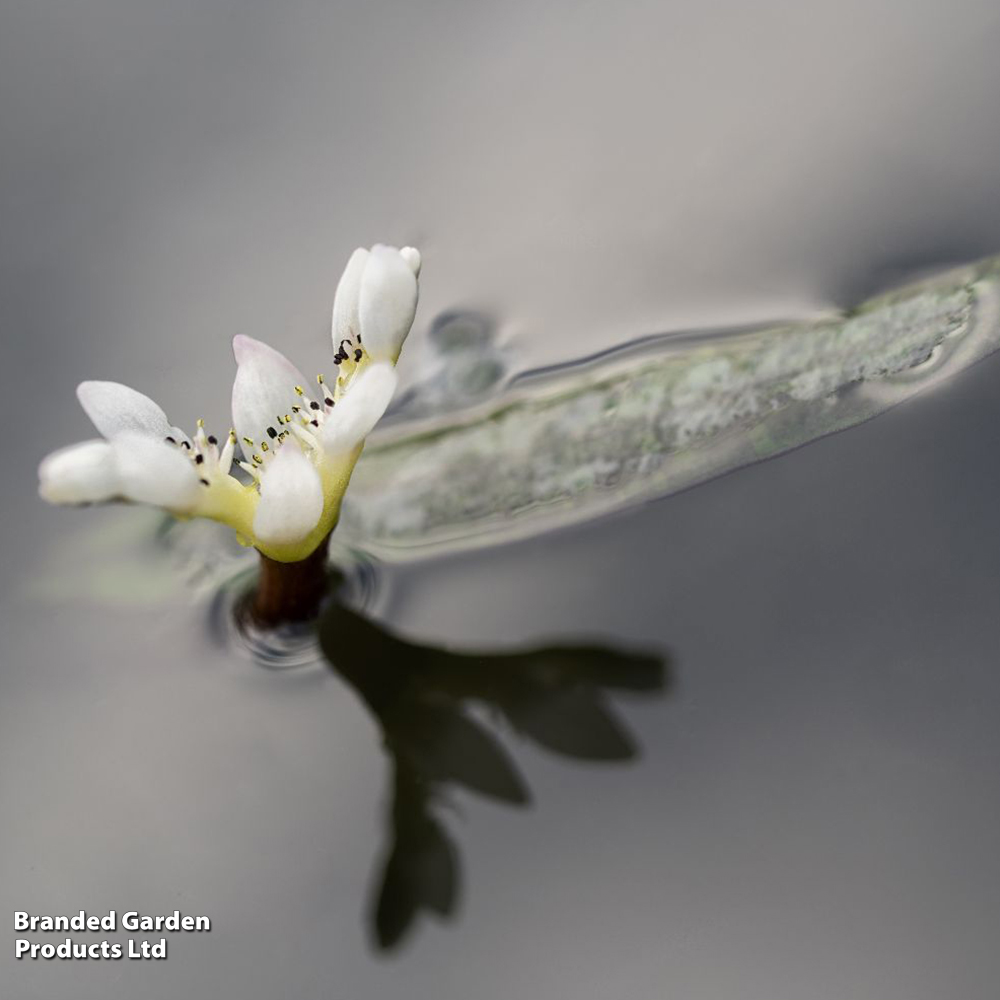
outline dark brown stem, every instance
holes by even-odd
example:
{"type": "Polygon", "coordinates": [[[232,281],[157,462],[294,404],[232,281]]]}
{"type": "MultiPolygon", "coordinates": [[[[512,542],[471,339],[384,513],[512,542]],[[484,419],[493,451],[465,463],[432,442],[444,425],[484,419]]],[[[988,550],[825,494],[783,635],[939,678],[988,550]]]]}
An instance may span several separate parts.
{"type": "Polygon", "coordinates": [[[307,559],[292,563],[279,562],[260,553],[260,576],[250,604],[250,615],[257,624],[270,627],[285,623],[309,621],[317,617],[327,586],[326,560],[328,542],[324,541],[307,559]]]}

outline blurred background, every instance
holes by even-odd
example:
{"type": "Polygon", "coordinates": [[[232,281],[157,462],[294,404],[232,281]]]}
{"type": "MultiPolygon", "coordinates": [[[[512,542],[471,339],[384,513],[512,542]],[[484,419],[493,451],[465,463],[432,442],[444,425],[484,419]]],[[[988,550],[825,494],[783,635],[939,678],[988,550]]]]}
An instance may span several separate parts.
{"type": "Polygon", "coordinates": [[[2,284],[7,419],[35,404],[43,377],[50,428],[19,463],[66,439],[76,413],[70,390],[81,377],[119,378],[155,396],[177,422],[227,423],[231,335],[240,332],[279,342],[307,373],[329,363],[324,337],[333,287],[352,248],[377,241],[418,244],[425,253],[422,305],[401,373],[411,377],[421,358],[421,332],[445,309],[472,309],[490,316],[517,351],[518,368],[557,362],[652,332],[805,316],[854,302],[904,273],[989,253],[1000,247],[1000,130],[993,105],[1000,81],[995,51],[1000,10],[991,2],[720,3],[345,3],[238,0],[4,0],[0,44],[2,284]]]}
{"type": "MultiPolygon", "coordinates": [[[[540,823],[469,810],[467,847],[474,905],[464,936],[437,935],[412,968],[366,964],[359,930],[382,794],[378,734],[344,692],[330,717],[314,703],[309,680],[291,696],[205,652],[189,607],[101,617],[25,603],[20,572],[100,515],[48,510],[36,500],[35,465],[48,450],[91,434],[72,392],[82,378],[123,380],[157,399],[177,424],[227,428],[234,333],[267,339],[310,374],[329,366],[328,325],[334,287],[352,248],[381,240],[424,252],[421,307],[399,371],[412,384],[428,362],[427,331],[442,312],[464,309],[489,320],[519,369],[564,361],[648,334],[827,314],[910,274],[1000,251],[1000,5],[982,0],[790,2],[320,2],[316,0],[4,0],[0,5],[0,411],[6,424],[0,588],[8,760],[31,760],[7,785],[9,906],[51,913],[146,902],[148,912],[208,912],[222,928],[205,944],[182,943],[159,977],[73,984],[73,996],[161,995],[312,996],[342,981],[349,996],[658,996],[986,998],[996,979],[988,935],[1000,895],[987,844],[999,810],[987,791],[996,757],[992,670],[993,547],[987,546],[996,373],[954,412],[938,397],[904,420],[892,415],[795,460],[634,516],[598,553],[620,600],[593,582],[595,551],[574,539],[500,555],[499,571],[468,559],[401,574],[379,609],[435,643],[509,643],[590,630],[630,643],[677,647],[682,728],[672,733],[647,704],[628,715],[653,763],[630,783],[589,785],[585,773],[535,761],[540,823]],[[317,772],[334,730],[359,770],[317,772]],[[936,669],[950,664],[972,686],[947,697],[944,723],[936,669]],[[78,754],[80,746],[97,746],[127,792],[78,754]],[[521,589],[526,561],[546,558],[536,589],[521,589]],[[911,542],[957,522],[953,535],[918,549],[911,542]],[[605,924],[606,899],[635,924],[605,924]],[[590,808],[602,795],[618,797],[601,820],[590,808]],[[502,970],[517,970],[519,989],[499,990],[502,970]],[[921,951],[929,940],[946,949],[943,962],[921,951]],[[974,499],[949,484],[979,482],[974,499]],[[787,746],[773,736],[796,718],[787,746]],[[578,978],[562,978],[586,949],[578,978]]],[[[19,968],[18,996],[69,996],[70,968],[55,987],[19,968]]]]}

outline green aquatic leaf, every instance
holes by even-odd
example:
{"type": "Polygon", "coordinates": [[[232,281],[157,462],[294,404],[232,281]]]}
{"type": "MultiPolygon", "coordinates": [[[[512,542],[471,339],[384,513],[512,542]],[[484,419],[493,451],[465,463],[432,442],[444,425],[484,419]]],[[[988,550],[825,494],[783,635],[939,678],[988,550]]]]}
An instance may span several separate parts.
{"type": "Polygon", "coordinates": [[[852,312],[816,322],[702,336],[657,338],[581,363],[517,379],[489,401],[465,411],[397,425],[371,441],[346,497],[338,534],[347,544],[361,545],[390,560],[421,554],[428,548],[477,546],[530,535],[552,526],[585,520],[681,489],[859,423],[958,372],[1000,347],[1000,257],[959,269],[870,300],[852,312]]]}

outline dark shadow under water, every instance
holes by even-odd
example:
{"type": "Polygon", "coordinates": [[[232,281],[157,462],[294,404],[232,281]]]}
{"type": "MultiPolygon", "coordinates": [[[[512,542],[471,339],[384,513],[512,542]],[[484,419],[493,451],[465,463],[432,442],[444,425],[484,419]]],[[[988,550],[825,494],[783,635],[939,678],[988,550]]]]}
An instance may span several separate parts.
{"type": "Polygon", "coordinates": [[[442,814],[449,790],[457,785],[510,806],[521,807],[530,803],[529,785],[502,744],[497,731],[502,727],[557,755],[590,762],[629,762],[639,755],[638,745],[609,704],[609,692],[626,692],[647,697],[660,695],[670,686],[670,661],[664,654],[586,645],[556,645],[519,651],[491,650],[454,651],[410,642],[334,599],[318,621],[319,642],[328,666],[357,692],[379,725],[390,766],[390,795],[385,815],[386,843],[370,909],[371,937],[379,949],[388,950],[399,944],[422,910],[447,918],[455,915],[462,893],[458,845],[444,823],[442,814]]]}

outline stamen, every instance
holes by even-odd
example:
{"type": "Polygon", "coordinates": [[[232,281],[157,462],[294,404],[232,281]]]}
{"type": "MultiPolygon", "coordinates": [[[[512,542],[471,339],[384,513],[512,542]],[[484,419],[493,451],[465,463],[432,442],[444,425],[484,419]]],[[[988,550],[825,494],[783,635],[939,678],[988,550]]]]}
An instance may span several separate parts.
{"type": "Polygon", "coordinates": [[[335,401],[329,397],[325,397],[324,401],[327,406],[332,407],[335,405],[335,401]]]}
{"type": "Polygon", "coordinates": [[[246,436],[244,436],[242,440],[247,445],[252,447],[254,444],[254,440],[246,436]]]}
{"type": "Polygon", "coordinates": [[[176,439],[173,437],[169,435],[165,438],[166,442],[176,445],[177,443],[176,439]]]}
{"type": "Polygon", "coordinates": [[[304,396],[304,389],[298,385],[294,385],[294,391],[300,396],[304,396]]]}
{"type": "Polygon", "coordinates": [[[236,438],[235,432],[231,430],[219,458],[219,467],[221,472],[224,476],[229,474],[231,468],[235,450],[236,438]]]}
{"type": "Polygon", "coordinates": [[[207,487],[207,486],[211,486],[209,480],[205,478],[200,478],[200,483],[207,487]]]}
{"type": "MultiPolygon", "coordinates": [[[[268,426],[266,429],[268,435],[272,440],[277,437],[277,432],[273,426],[268,426]]],[[[279,416],[279,422],[282,420],[279,416]]]]}
{"type": "Polygon", "coordinates": [[[208,443],[212,445],[217,445],[218,443],[217,437],[213,435],[209,435],[207,439],[208,443]]]}
{"type": "Polygon", "coordinates": [[[290,428],[292,433],[300,440],[311,448],[318,448],[318,442],[316,438],[306,427],[293,424],[290,428]]]}
{"type": "Polygon", "coordinates": [[[199,453],[195,456],[194,460],[196,464],[200,465],[204,463],[204,455],[199,453]]]}
{"type": "Polygon", "coordinates": [[[269,451],[269,447],[266,441],[261,443],[261,448],[265,453],[269,451]]]}
{"type": "Polygon", "coordinates": [[[320,409],[320,405],[319,403],[315,401],[311,401],[310,404],[310,408],[315,411],[320,409]]]}

